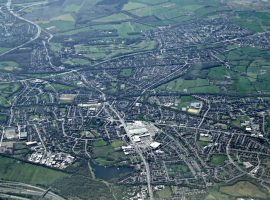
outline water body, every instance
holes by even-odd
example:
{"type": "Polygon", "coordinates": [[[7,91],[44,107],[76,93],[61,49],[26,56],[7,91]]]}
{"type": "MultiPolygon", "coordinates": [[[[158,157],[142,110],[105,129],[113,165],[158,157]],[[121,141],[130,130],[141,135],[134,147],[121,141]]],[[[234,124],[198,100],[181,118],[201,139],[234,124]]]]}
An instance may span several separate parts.
{"type": "Polygon", "coordinates": [[[96,178],[102,179],[105,180],[109,180],[114,178],[118,178],[126,174],[133,172],[134,169],[130,167],[107,167],[100,165],[94,164],[96,163],[91,162],[91,166],[95,174],[96,178]]]}

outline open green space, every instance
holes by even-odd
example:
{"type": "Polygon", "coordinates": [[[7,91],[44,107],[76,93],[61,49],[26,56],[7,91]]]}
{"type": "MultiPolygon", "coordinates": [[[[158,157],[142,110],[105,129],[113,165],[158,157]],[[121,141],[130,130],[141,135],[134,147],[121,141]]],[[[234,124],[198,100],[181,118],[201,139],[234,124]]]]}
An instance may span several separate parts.
{"type": "Polygon", "coordinates": [[[170,199],[172,194],[171,188],[169,186],[165,186],[164,189],[156,191],[155,194],[158,198],[163,199],[170,199]]]}
{"type": "Polygon", "coordinates": [[[169,0],[171,1],[163,0],[156,1],[146,0],[138,0],[134,1],[130,1],[123,6],[123,10],[131,13],[134,15],[142,17],[156,17],[157,20],[155,22],[151,22],[152,25],[165,25],[184,22],[188,20],[195,19],[196,17],[203,18],[208,17],[217,16],[219,12],[225,12],[229,9],[225,5],[221,5],[219,0],[214,0],[205,1],[189,0],[169,0]]]}
{"type": "Polygon", "coordinates": [[[191,175],[191,172],[189,168],[186,164],[182,163],[180,164],[171,164],[167,166],[168,172],[170,174],[173,176],[175,174],[179,173],[187,175],[191,175]]]}
{"type": "Polygon", "coordinates": [[[111,165],[124,159],[125,159],[125,156],[123,152],[119,147],[123,145],[122,141],[114,140],[110,143],[103,140],[98,140],[93,142],[93,156],[94,160],[97,164],[104,165],[111,165]]]}
{"type": "Polygon", "coordinates": [[[152,29],[153,27],[142,24],[141,24],[134,22],[123,22],[121,23],[113,24],[97,25],[90,27],[93,28],[95,30],[109,30],[107,31],[113,30],[117,30],[117,32],[120,38],[136,38],[139,36],[137,35],[132,35],[129,33],[137,33],[142,31],[146,31],[152,29]]]}
{"type": "Polygon", "coordinates": [[[130,1],[128,3],[124,5],[123,10],[127,11],[141,8],[148,6],[147,5],[143,3],[130,1]]]}
{"type": "Polygon", "coordinates": [[[16,95],[20,88],[20,84],[18,83],[3,83],[5,84],[0,84],[0,90],[1,94],[0,99],[0,106],[2,106],[7,107],[11,105],[11,101],[12,101],[15,95],[16,95]]]}
{"type": "Polygon", "coordinates": [[[236,197],[244,197],[257,198],[268,199],[268,194],[260,189],[259,187],[247,181],[240,181],[235,184],[230,186],[224,186],[220,187],[220,192],[236,197]]]}
{"type": "Polygon", "coordinates": [[[45,102],[49,102],[50,99],[49,94],[43,93],[45,94],[41,94],[40,97],[40,99],[45,102]]]}
{"type": "Polygon", "coordinates": [[[53,20],[48,22],[41,22],[40,25],[42,28],[48,29],[52,29],[58,31],[66,31],[74,28],[75,22],[70,20],[64,20],[58,19],[60,20],[55,19],[57,20],[53,20]]]}
{"type": "Polygon", "coordinates": [[[167,2],[160,4],[149,6],[149,5],[145,7],[141,7],[137,9],[130,10],[131,13],[141,17],[150,16],[155,16],[162,20],[166,20],[175,18],[183,15],[187,15],[188,13],[193,12],[202,7],[201,5],[197,4],[192,4],[192,2],[185,4],[182,2],[178,2],[174,1],[176,2],[167,2]]]}
{"type": "Polygon", "coordinates": [[[104,182],[100,180],[96,179],[93,178],[90,172],[88,162],[85,160],[77,159],[77,161],[66,169],[66,170],[73,175],[69,176],[68,176],[58,180],[52,185],[54,189],[66,198],[69,199],[85,199],[102,200],[113,199],[110,188],[110,184],[104,182]]]}
{"type": "Polygon", "coordinates": [[[87,59],[75,58],[70,58],[66,59],[63,59],[62,62],[66,64],[73,65],[84,65],[89,64],[89,61],[87,59]]]}
{"type": "Polygon", "coordinates": [[[124,145],[124,142],[121,140],[112,140],[111,142],[111,146],[114,148],[118,148],[124,145]]]}
{"type": "Polygon", "coordinates": [[[234,17],[233,18],[234,23],[235,23],[241,27],[249,29],[250,31],[257,32],[261,32],[269,30],[270,24],[270,13],[268,12],[250,11],[238,11],[236,16],[234,17]]]}
{"type": "Polygon", "coordinates": [[[266,120],[266,129],[267,133],[269,133],[270,135],[270,118],[269,116],[266,120]]]}
{"type": "Polygon", "coordinates": [[[122,13],[118,13],[120,14],[115,14],[101,18],[94,20],[92,21],[99,22],[109,22],[120,21],[124,20],[133,19],[127,15],[126,15],[122,13]]]}
{"type": "Polygon", "coordinates": [[[207,196],[206,196],[204,200],[235,200],[235,198],[233,197],[220,192],[218,190],[214,189],[210,189],[207,196]]]}
{"type": "Polygon", "coordinates": [[[79,44],[74,46],[75,48],[76,53],[82,54],[85,57],[94,60],[102,60],[122,55],[132,53],[143,51],[153,50],[156,46],[156,42],[155,41],[147,40],[143,40],[145,41],[141,41],[128,45],[120,44],[100,45],[94,46],[90,46],[79,44]]]}
{"type": "Polygon", "coordinates": [[[210,160],[210,164],[214,166],[218,166],[223,165],[226,160],[227,160],[227,156],[218,154],[213,154],[215,155],[212,155],[210,160]]]}
{"type": "Polygon", "coordinates": [[[57,91],[68,91],[74,89],[74,87],[66,85],[58,84],[47,84],[45,87],[46,90],[52,91],[56,90],[57,91]]]}
{"type": "Polygon", "coordinates": [[[104,182],[94,179],[92,179],[89,175],[90,173],[87,175],[79,173],[78,175],[74,175],[70,177],[66,177],[58,181],[54,184],[54,187],[63,195],[69,199],[86,199],[101,200],[114,199],[109,188],[108,187],[104,182]]]}
{"type": "Polygon", "coordinates": [[[187,107],[190,103],[196,100],[194,97],[190,96],[181,96],[180,99],[180,103],[176,106],[180,109],[184,107],[187,107]]]}
{"type": "Polygon", "coordinates": [[[185,92],[194,93],[192,92],[201,93],[206,93],[204,92],[211,93],[215,93],[219,92],[219,90],[218,86],[210,84],[210,82],[206,79],[200,79],[200,78],[193,80],[186,80],[182,78],[179,78],[172,81],[161,86],[160,87],[161,90],[171,91],[180,92],[185,92]]]}
{"type": "Polygon", "coordinates": [[[7,52],[10,48],[8,48],[0,47],[0,54],[7,52]]]}
{"type": "Polygon", "coordinates": [[[8,116],[5,114],[0,114],[0,122],[3,123],[8,119],[8,116]]]}
{"type": "Polygon", "coordinates": [[[205,140],[197,140],[197,144],[202,147],[203,147],[207,146],[209,142],[205,140]]]}
{"type": "Polygon", "coordinates": [[[58,171],[44,167],[31,164],[27,163],[14,159],[2,156],[0,156],[0,161],[1,165],[0,170],[0,178],[3,180],[21,182],[30,184],[35,185],[49,186],[54,183],[58,180],[69,176],[69,175],[63,172],[58,171]]]}
{"type": "Polygon", "coordinates": [[[264,92],[269,90],[270,77],[267,75],[270,71],[270,56],[269,52],[255,48],[247,47],[242,48],[238,48],[228,52],[224,55],[224,59],[231,64],[232,70],[230,73],[230,76],[233,81],[233,83],[229,89],[236,91],[241,94],[252,93],[256,93],[257,91],[264,92]]]}
{"type": "Polygon", "coordinates": [[[64,11],[69,13],[72,12],[78,13],[80,11],[82,4],[77,4],[71,3],[73,4],[69,4],[65,6],[64,11]]]}
{"type": "Polygon", "coordinates": [[[241,127],[241,123],[244,123],[246,121],[250,121],[250,120],[249,116],[243,115],[239,115],[241,116],[237,116],[235,120],[232,121],[232,124],[235,126],[240,128],[241,127]]]}
{"type": "Polygon", "coordinates": [[[63,46],[59,43],[50,42],[49,45],[51,50],[56,53],[56,52],[60,52],[63,46]]]}
{"type": "Polygon", "coordinates": [[[269,75],[270,71],[270,56],[269,52],[261,49],[250,47],[243,47],[239,48],[227,48],[230,49],[223,54],[215,55],[230,65],[230,68],[220,65],[212,64],[194,65],[189,72],[182,77],[174,80],[159,87],[159,89],[167,91],[209,93],[217,93],[221,92],[228,93],[233,93],[239,95],[248,94],[252,94],[269,91],[270,77],[269,75]]]}
{"type": "Polygon", "coordinates": [[[126,69],[122,69],[120,75],[124,77],[130,77],[132,74],[132,69],[130,68],[124,68],[126,69]]]}
{"type": "Polygon", "coordinates": [[[1,62],[0,63],[0,70],[6,72],[11,72],[17,69],[19,69],[18,66],[19,68],[19,64],[13,61],[3,61],[1,62]]]}

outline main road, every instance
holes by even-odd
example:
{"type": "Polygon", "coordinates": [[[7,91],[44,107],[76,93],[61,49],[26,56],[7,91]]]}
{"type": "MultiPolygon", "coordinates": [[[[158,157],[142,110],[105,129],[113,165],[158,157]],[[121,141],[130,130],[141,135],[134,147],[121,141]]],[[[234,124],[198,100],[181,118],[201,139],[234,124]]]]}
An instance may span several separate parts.
{"type": "MultiPolygon", "coordinates": [[[[11,194],[15,196],[21,196],[22,194],[26,195],[37,196],[48,199],[55,200],[64,200],[66,199],[50,191],[48,190],[50,189],[45,189],[35,186],[23,183],[6,181],[0,181],[0,199],[3,194],[11,194]]],[[[19,199],[21,198],[16,198],[19,199]]]]}
{"type": "Polygon", "coordinates": [[[32,37],[26,42],[7,51],[1,54],[0,55],[1,56],[2,56],[11,52],[28,44],[34,41],[39,38],[40,35],[42,30],[41,31],[41,27],[37,24],[27,19],[20,16],[19,14],[15,13],[11,7],[12,3],[12,0],[7,0],[6,6],[7,10],[11,13],[10,14],[19,19],[26,22],[31,24],[35,26],[37,30],[37,32],[34,37],[32,37]]]}
{"type": "Polygon", "coordinates": [[[151,184],[151,176],[150,169],[149,165],[143,155],[143,153],[141,149],[136,145],[132,138],[128,129],[127,128],[125,121],[120,115],[117,111],[118,110],[115,110],[111,104],[107,103],[104,103],[108,105],[111,110],[115,113],[126,132],[136,151],[138,153],[144,164],[146,169],[147,181],[148,191],[150,199],[151,200],[153,200],[154,199],[153,194],[153,192],[151,184]]]}

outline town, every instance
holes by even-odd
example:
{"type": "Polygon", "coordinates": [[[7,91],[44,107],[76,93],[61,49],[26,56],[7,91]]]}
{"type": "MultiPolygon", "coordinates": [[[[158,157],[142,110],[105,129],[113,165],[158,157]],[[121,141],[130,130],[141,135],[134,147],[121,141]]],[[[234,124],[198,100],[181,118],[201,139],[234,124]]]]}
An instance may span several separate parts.
{"type": "MultiPolygon", "coordinates": [[[[87,190],[100,187],[101,199],[194,199],[198,200],[223,199],[268,199],[270,186],[270,152],[269,148],[270,130],[270,90],[269,86],[270,46],[270,34],[269,30],[255,31],[233,22],[230,16],[239,13],[235,11],[232,4],[220,3],[214,6],[225,6],[224,10],[207,13],[207,17],[198,17],[195,11],[184,12],[182,17],[187,17],[188,21],[173,24],[172,19],[161,22],[160,18],[151,16],[140,16],[140,11],[135,8],[120,11],[120,15],[128,15],[123,19],[117,21],[120,16],[113,16],[116,20],[112,25],[101,17],[93,18],[90,24],[85,18],[85,13],[76,18],[76,6],[72,10],[67,4],[75,1],[21,2],[10,0],[4,3],[0,2],[0,93],[0,147],[1,159],[12,160],[18,165],[25,163],[31,167],[58,173],[60,178],[48,185],[43,180],[39,182],[11,179],[0,171],[0,179],[6,184],[11,181],[37,186],[43,188],[30,194],[26,189],[20,194],[14,189],[6,190],[0,186],[0,199],[11,194],[18,197],[41,196],[56,199],[91,199],[87,190]],[[65,14],[47,19],[43,13],[37,17],[38,9],[49,9],[54,6],[51,15],[58,12],[58,7],[67,6],[66,11],[71,9],[73,14],[65,14]],[[84,18],[86,25],[70,28],[62,28],[54,21],[59,21],[67,26],[76,19],[79,25],[84,18]],[[136,24],[131,31],[121,33],[118,26],[123,23],[136,24]],[[84,184],[88,189],[77,189],[84,184]]],[[[151,3],[142,1],[130,1],[142,9],[151,3]]],[[[162,2],[163,8],[175,5],[170,1],[162,2]]],[[[100,10],[107,6],[97,4],[95,8],[100,10]]],[[[94,6],[88,2],[85,6],[94,6]]]]}

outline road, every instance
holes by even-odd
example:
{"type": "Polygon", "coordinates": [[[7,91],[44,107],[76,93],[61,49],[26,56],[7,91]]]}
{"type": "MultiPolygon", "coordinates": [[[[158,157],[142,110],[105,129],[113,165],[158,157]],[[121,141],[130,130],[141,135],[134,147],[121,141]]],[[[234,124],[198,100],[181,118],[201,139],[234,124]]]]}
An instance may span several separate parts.
{"type": "Polygon", "coordinates": [[[148,191],[150,199],[151,200],[153,200],[154,199],[153,194],[153,192],[151,184],[151,177],[150,168],[148,163],[144,157],[142,152],[140,148],[136,145],[132,139],[132,138],[128,129],[127,128],[125,121],[120,115],[113,107],[111,104],[106,103],[113,112],[115,113],[124,129],[127,134],[127,135],[132,143],[136,151],[142,160],[144,164],[146,169],[147,181],[148,191]]]}
{"type": "MultiPolygon", "coordinates": [[[[39,188],[41,187],[34,186],[27,184],[17,182],[1,181],[0,182],[0,198],[3,193],[5,197],[7,194],[5,193],[13,193],[11,194],[15,196],[17,195],[19,196],[23,194],[23,195],[27,195],[45,197],[48,199],[55,200],[65,200],[64,198],[52,192],[47,189],[39,188]]],[[[16,198],[19,199],[23,199],[21,198],[16,198]]],[[[14,198],[12,199],[17,199],[15,198],[14,198]]],[[[29,199],[27,198],[26,198],[24,199],[29,199]]]]}
{"type": "Polygon", "coordinates": [[[15,17],[21,20],[29,23],[33,25],[37,28],[37,32],[36,35],[26,42],[7,51],[1,54],[0,53],[0,57],[11,52],[24,46],[34,41],[39,38],[40,35],[42,30],[41,31],[41,27],[37,24],[29,20],[22,17],[18,14],[13,11],[11,7],[12,1],[13,0],[7,0],[6,7],[7,9],[10,13],[11,14],[15,17]]]}

